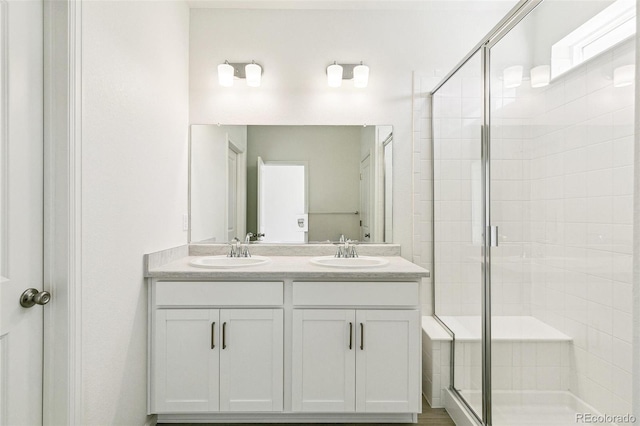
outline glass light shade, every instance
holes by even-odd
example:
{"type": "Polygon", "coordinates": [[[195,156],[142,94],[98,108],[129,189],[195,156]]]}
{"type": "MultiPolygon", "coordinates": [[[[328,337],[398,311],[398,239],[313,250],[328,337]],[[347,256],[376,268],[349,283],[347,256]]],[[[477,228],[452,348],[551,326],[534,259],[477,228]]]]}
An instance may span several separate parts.
{"type": "Polygon", "coordinates": [[[508,89],[513,88],[519,87],[522,82],[523,66],[518,65],[510,67],[503,69],[503,87],[508,89]]]}
{"type": "Polygon", "coordinates": [[[224,64],[218,64],[218,76],[219,84],[224,87],[230,87],[233,85],[234,75],[234,67],[224,62],[224,64]]]}
{"type": "Polygon", "coordinates": [[[624,87],[633,84],[635,77],[635,65],[626,65],[614,69],[613,75],[614,87],[624,87]]]}
{"type": "Polygon", "coordinates": [[[340,87],[342,83],[343,67],[337,64],[334,64],[327,67],[327,82],[330,87],[340,87]]]}
{"type": "Polygon", "coordinates": [[[361,64],[354,67],[353,71],[354,81],[354,87],[359,88],[364,88],[368,86],[369,67],[361,64]]]}
{"type": "Polygon", "coordinates": [[[259,87],[261,84],[261,79],[262,69],[260,65],[253,63],[245,65],[245,73],[246,77],[247,85],[251,87],[259,87]]]}
{"type": "Polygon", "coordinates": [[[543,87],[549,85],[550,81],[550,65],[543,65],[532,68],[530,72],[531,80],[531,88],[538,88],[543,87]]]}

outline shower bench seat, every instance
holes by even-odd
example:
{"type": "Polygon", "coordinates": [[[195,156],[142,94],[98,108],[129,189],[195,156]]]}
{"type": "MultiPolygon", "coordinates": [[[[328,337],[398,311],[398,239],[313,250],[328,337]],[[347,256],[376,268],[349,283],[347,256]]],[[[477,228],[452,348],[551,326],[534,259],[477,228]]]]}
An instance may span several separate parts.
{"type": "MultiPolygon", "coordinates": [[[[570,371],[570,350],[573,339],[553,327],[532,316],[494,316],[492,320],[492,371],[493,389],[497,391],[528,390],[560,391],[569,389],[570,371]],[[523,374],[523,370],[535,370],[534,374],[523,374]]],[[[422,375],[423,393],[432,407],[443,407],[445,403],[445,394],[450,385],[451,369],[451,343],[453,339],[449,332],[433,316],[423,316],[422,321],[423,370],[422,375]]],[[[481,316],[439,316],[455,336],[455,387],[463,392],[481,389],[481,316]]]]}

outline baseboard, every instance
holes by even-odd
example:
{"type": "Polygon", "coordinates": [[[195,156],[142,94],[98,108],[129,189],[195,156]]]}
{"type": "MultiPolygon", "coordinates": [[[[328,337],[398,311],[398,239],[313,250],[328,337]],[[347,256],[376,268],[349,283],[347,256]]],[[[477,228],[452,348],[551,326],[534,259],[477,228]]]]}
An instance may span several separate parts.
{"type": "Polygon", "coordinates": [[[158,416],[154,414],[154,415],[147,416],[147,419],[143,426],[156,426],[158,422],[158,416]]]}
{"type": "Polygon", "coordinates": [[[413,413],[380,413],[356,414],[344,413],[340,414],[334,413],[239,413],[211,413],[189,414],[159,414],[157,421],[164,423],[222,423],[226,424],[239,423],[352,423],[413,423],[417,422],[417,414],[413,413]]]}

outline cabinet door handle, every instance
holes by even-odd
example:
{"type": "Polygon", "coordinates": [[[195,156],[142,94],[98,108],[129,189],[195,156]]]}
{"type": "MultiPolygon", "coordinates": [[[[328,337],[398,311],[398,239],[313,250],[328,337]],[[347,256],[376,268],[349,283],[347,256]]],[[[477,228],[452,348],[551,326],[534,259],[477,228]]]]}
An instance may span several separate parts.
{"type": "Polygon", "coordinates": [[[351,321],[349,324],[350,331],[349,332],[349,350],[353,349],[352,348],[353,330],[353,324],[351,321]]]}
{"type": "Polygon", "coordinates": [[[222,348],[223,350],[226,349],[226,322],[223,322],[222,329],[222,348]]]}
{"type": "Polygon", "coordinates": [[[214,349],[215,347],[215,322],[212,322],[211,327],[211,349],[214,349]]]}
{"type": "Polygon", "coordinates": [[[364,324],[360,322],[361,341],[360,339],[360,349],[363,350],[364,348],[364,324]]]}

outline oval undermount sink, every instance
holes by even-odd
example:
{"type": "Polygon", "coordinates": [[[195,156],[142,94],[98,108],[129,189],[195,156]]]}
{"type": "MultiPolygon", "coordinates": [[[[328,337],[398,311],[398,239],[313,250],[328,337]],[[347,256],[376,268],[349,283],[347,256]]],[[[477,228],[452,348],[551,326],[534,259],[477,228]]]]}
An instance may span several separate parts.
{"type": "Polygon", "coordinates": [[[316,265],[337,268],[373,268],[387,265],[389,261],[385,259],[367,256],[362,256],[354,258],[337,258],[333,256],[324,256],[322,257],[316,257],[311,259],[310,262],[316,265]]]}
{"type": "Polygon", "coordinates": [[[270,259],[262,256],[242,257],[228,257],[225,255],[221,255],[217,256],[212,256],[198,257],[188,262],[192,266],[206,268],[239,268],[262,265],[268,263],[270,259]]]}

